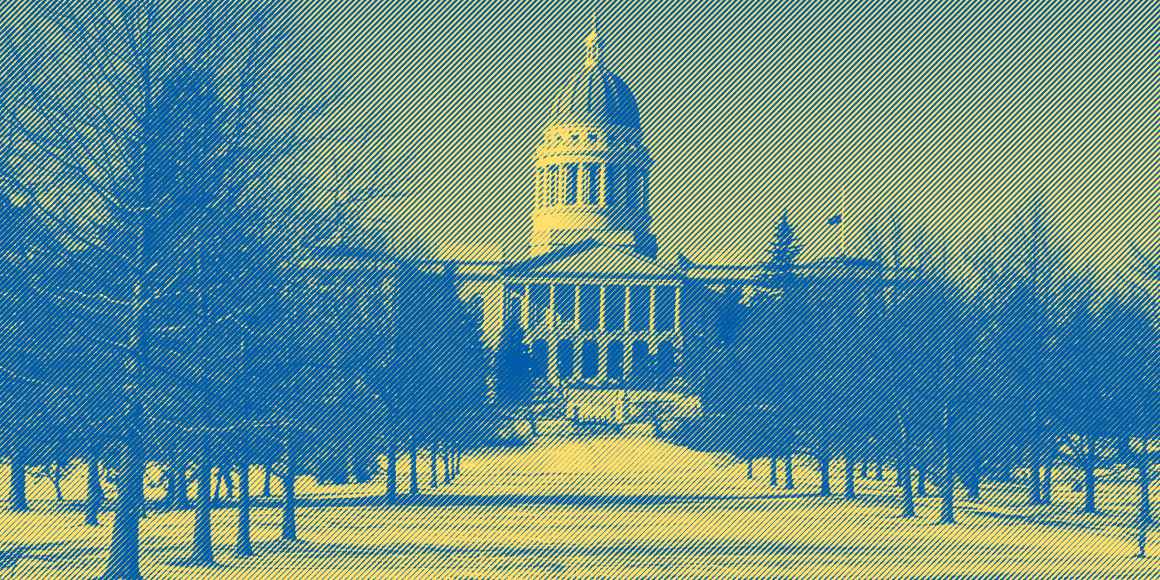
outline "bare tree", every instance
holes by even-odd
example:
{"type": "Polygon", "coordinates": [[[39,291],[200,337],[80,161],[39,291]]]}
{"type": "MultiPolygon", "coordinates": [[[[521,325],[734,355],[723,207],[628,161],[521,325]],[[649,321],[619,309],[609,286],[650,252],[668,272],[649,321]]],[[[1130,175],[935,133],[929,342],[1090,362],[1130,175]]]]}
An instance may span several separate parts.
{"type": "MultiPolygon", "coordinates": [[[[107,576],[139,578],[139,519],[143,505],[142,481],[153,409],[148,404],[164,385],[188,385],[185,370],[203,364],[212,353],[180,350],[166,334],[173,320],[163,304],[196,279],[198,261],[187,258],[205,239],[206,212],[233,204],[305,144],[304,133],[321,111],[318,101],[291,90],[291,69],[279,53],[287,32],[277,10],[234,6],[224,2],[197,3],[140,0],[114,3],[61,3],[46,5],[5,50],[7,62],[0,121],[8,138],[2,177],[6,195],[22,200],[40,226],[39,262],[32,265],[35,290],[72,318],[87,338],[122,357],[125,381],[104,408],[118,456],[116,506],[107,576]],[[79,288],[66,282],[71,278],[37,266],[62,263],[73,272],[101,270],[118,273],[116,282],[100,288],[79,288]]],[[[195,560],[213,561],[203,515],[196,538],[195,560]]]]}

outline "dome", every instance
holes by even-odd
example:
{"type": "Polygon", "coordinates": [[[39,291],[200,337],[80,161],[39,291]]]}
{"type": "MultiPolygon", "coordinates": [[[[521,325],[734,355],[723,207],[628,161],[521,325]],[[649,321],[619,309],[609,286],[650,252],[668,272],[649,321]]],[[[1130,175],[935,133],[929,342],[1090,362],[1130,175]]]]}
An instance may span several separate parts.
{"type": "Polygon", "coordinates": [[[585,124],[601,126],[616,125],[639,130],[641,123],[636,100],[628,86],[622,79],[604,67],[601,58],[602,42],[594,28],[585,40],[586,54],[583,69],[571,76],[567,84],[558,92],[552,107],[548,125],[585,124]]]}
{"type": "Polygon", "coordinates": [[[549,124],[568,124],[617,125],[639,130],[641,125],[636,100],[626,83],[616,75],[598,64],[594,66],[585,66],[583,70],[573,75],[557,95],[552,107],[549,124]]]}

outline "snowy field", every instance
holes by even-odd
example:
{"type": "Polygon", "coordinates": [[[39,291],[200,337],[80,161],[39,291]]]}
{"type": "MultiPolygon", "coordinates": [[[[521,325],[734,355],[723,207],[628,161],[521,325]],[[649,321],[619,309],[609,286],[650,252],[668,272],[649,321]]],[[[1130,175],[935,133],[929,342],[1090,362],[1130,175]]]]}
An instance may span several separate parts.
{"type": "MultiPolygon", "coordinates": [[[[710,454],[691,451],[640,434],[580,440],[545,438],[532,447],[466,457],[459,480],[392,507],[380,505],[383,481],[345,486],[316,486],[308,479],[299,484],[304,495],[298,518],[300,542],[280,541],[277,498],[260,499],[254,514],[255,557],[233,558],[234,511],[227,507],[213,512],[219,567],[190,567],[193,511],[152,513],[143,523],[143,570],[148,578],[255,577],[314,578],[801,577],[877,578],[930,576],[1160,578],[1160,558],[1136,560],[1131,520],[1135,494],[1128,484],[1107,484],[1102,490],[1100,516],[1079,515],[1080,497],[1057,475],[1056,505],[1033,510],[1022,506],[1022,488],[985,486],[982,503],[960,502],[956,526],[936,526],[937,499],[920,497],[915,520],[900,519],[894,487],[887,482],[859,480],[861,499],[818,498],[815,467],[803,458],[795,470],[798,490],[770,489],[767,462],[759,462],[754,481],[747,479],[744,465],[710,454]]],[[[49,483],[30,477],[33,514],[0,513],[0,575],[31,578],[93,577],[102,573],[111,515],[103,514],[100,528],[85,528],[80,511],[56,507],[49,483]]],[[[67,483],[68,498],[79,499],[83,489],[79,476],[67,483]]],[[[833,468],[835,491],[841,491],[841,462],[833,468]]],[[[253,472],[253,488],[261,492],[260,470],[253,472]]],[[[1151,540],[1148,552],[1160,555],[1160,541],[1151,540]]]]}

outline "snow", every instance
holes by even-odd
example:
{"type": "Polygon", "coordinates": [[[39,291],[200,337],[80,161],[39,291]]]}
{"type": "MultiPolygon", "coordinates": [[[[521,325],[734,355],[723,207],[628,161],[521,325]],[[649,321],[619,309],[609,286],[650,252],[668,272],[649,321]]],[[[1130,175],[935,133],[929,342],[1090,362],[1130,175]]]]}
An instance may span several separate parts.
{"type": "MultiPolygon", "coordinates": [[[[253,514],[255,557],[240,559],[231,555],[235,521],[232,508],[215,509],[213,520],[219,567],[190,566],[193,511],[154,512],[143,523],[143,569],[147,577],[174,578],[274,576],[343,578],[556,577],[712,577],[765,576],[871,578],[960,575],[1059,577],[1160,577],[1158,559],[1136,560],[1132,520],[1136,491],[1128,480],[1102,486],[1100,515],[1079,515],[1080,495],[1070,490],[1069,480],[1058,474],[1054,506],[1026,508],[1019,485],[985,485],[982,502],[959,501],[956,525],[937,525],[937,498],[919,498],[917,519],[899,519],[897,493],[888,481],[859,480],[860,499],[818,498],[815,466],[803,457],[795,462],[796,491],[769,488],[767,462],[759,461],[754,480],[745,479],[745,465],[720,456],[683,449],[636,430],[619,436],[584,439],[544,437],[531,446],[468,456],[454,485],[427,490],[426,462],[421,459],[423,494],[390,508],[371,496],[382,494],[384,482],[321,487],[308,478],[300,482],[299,542],[280,541],[277,498],[260,501],[253,514]]],[[[49,483],[30,477],[33,513],[0,512],[0,573],[33,578],[96,576],[102,572],[112,515],[105,513],[100,528],[86,528],[80,511],[56,507],[49,483]]],[[[65,482],[68,500],[83,496],[83,469],[65,482]]],[[[841,461],[832,468],[834,489],[841,493],[841,461]]],[[[252,488],[261,492],[260,470],[254,470],[252,488]]],[[[405,492],[406,460],[400,478],[405,492]]],[[[1154,538],[1149,553],[1160,553],[1154,538]]]]}

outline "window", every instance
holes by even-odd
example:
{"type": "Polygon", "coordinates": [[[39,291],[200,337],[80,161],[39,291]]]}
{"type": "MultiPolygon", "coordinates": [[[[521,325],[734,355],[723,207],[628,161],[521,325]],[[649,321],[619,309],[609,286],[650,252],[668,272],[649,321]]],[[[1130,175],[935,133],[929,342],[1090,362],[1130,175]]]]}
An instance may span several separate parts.
{"type": "Polygon", "coordinates": [[[647,374],[651,371],[651,364],[649,348],[647,343],[643,341],[633,341],[631,351],[632,358],[631,363],[634,376],[639,376],[647,374]]]}
{"type": "Polygon", "coordinates": [[[541,284],[536,284],[529,287],[529,328],[534,328],[545,324],[549,303],[549,286],[541,284]]]}
{"type": "Polygon", "coordinates": [[[581,373],[583,378],[590,379],[595,378],[599,372],[599,353],[597,344],[590,340],[583,343],[581,351],[581,373]]]}
{"type": "Polygon", "coordinates": [[[659,286],[655,288],[655,329],[658,331],[669,331],[675,329],[676,301],[676,288],[671,286],[659,286]]]}
{"type": "Polygon", "coordinates": [[[574,372],[573,357],[573,343],[569,340],[561,340],[557,345],[557,371],[558,375],[561,380],[566,380],[571,378],[574,372]]]}
{"type": "Polygon", "coordinates": [[[649,316],[650,304],[649,287],[643,286],[633,286],[629,288],[629,321],[630,329],[637,332],[649,330],[649,316]]]}
{"type": "Polygon", "coordinates": [[[604,305],[605,329],[608,331],[619,331],[624,329],[625,299],[625,287],[621,286],[607,286],[605,289],[605,296],[604,305]]]}
{"type": "Polygon", "coordinates": [[[575,324],[575,285],[556,285],[554,292],[555,301],[554,310],[556,319],[562,324],[566,326],[571,326],[575,324]]]}
{"type": "Polygon", "coordinates": [[[608,378],[618,380],[623,379],[624,348],[622,343],[614,341],[607,344],[607,363],[606,374],[608,378]]]}
{"type": "Polygon", "coordinates": [[[600,305],[599,286],[584,285],[580,287],[580,315],[579,326],[581,330],[599,330],[600,305]]]}

